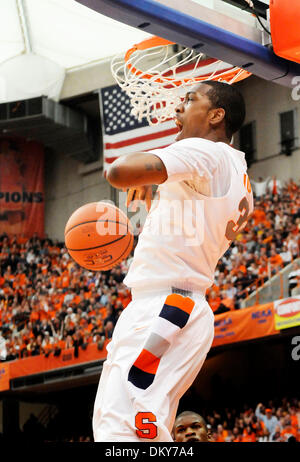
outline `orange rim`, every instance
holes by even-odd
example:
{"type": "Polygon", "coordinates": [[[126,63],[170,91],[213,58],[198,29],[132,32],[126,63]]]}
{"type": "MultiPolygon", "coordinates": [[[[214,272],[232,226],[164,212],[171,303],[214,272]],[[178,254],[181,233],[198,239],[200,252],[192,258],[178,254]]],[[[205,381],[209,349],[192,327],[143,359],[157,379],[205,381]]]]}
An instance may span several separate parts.
{"type": "MultiPolygon", "coordinates": [[[[143,75],[143,78],[148,79],[152,79],[155,75],[148,73],[146,74],[142,71],[136,68],[131,64],[127,62],[135,51],[141,51],[161,46],[172,45],[176,43],[157,36],[154,36],[139,43],[135,45],[126,52],[125,57],[125,62],[127,63],[127,67],[131,72],[137,76],[143,75]]],[[[216,72],[211,78],[211,80],[218,80],[220,77],[227,82],[232,80],[236,76],[235,82],[245,79],[251,75],[251,73],[241,68],[233,67],[229,69],[216,72]]],[[[174,78],[166,77],[165,76],[163,80],[160,78],[155,79],[154,82],[159,83],[164,83],[169,82],[176,86],[179,86],[183,84],[187,84],[191,82],[201,82],[207,80],[210,74],[206,74],[198,77],[179,79],[181,80],[175,80],[174,78]]],[[[211,58],[201,65],[204,66],[209,60],[209,64],[219,61],[217,59],[211,58]]]]}

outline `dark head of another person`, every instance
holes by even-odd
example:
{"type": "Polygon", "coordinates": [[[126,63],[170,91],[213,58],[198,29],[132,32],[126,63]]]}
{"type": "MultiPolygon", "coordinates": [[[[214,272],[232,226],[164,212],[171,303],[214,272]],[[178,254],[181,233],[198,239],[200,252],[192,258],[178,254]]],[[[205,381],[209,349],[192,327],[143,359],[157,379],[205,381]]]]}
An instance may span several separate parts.
{"type": "Polygon", "coordinates": [[[177,442],[206,442],[210,441],[211,437],[210,432],[205,421],[202,416],[192,411],[185,411],[178,415],[175,421],[172,432],[174,441],[177,442]]]}

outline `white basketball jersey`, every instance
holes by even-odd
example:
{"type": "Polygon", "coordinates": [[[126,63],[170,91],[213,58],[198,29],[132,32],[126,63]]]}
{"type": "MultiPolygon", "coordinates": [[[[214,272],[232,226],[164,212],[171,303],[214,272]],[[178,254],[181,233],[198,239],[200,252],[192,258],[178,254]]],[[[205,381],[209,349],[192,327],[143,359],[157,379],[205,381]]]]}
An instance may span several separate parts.
{"type": "Polygon", "coordinates": [[[247,172],[247,167],[243,153],[224,143],[214,142],[199,138],[189,138],[177,142],[165,148],[150,151],[162,160],[167,170],[168,178],[158,188],[134,253],[134,257],[124,282],[129,288],[148,290],[174,287],[203,293],[213,284],[216,265],[231,243],[245,225],[248,217],[253,212],[253,198],[247,172]]]}

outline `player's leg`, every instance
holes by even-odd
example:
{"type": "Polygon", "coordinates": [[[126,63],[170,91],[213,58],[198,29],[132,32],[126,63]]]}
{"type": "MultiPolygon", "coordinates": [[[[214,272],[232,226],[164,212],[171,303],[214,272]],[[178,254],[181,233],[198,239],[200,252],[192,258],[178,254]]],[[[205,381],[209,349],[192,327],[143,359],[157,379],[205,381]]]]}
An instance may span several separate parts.
{"type": "MultiPolygon", "coordinates": [[[[166,295],[140,299],[132,302],[122,314],[116,327],[100,382],[95,405],[93,423],[95,441],[172,441],[171,430],[179,399],[195,379],[205,359],[213,338],[213,315],[204,298],[198,300],[182,329],[172,329],[164,337],[157,335],[160,313],[165,305],[166,295]],[[148,353],[143,359],[145,346],[157,353],[160,360],[156,371],[157,359],[149,357],[148,353]]],[[[175,309],[175,321],[179,311],[175,309]]],[[[171,308],[170,321],[173,316],[171,308]]]]}
{"type": "Polygon", "coordinates": [[[132,301],[121,314],[114,330],[111,342],[107,345],[107,359],[104,363],[99,383],[94,406],[93,423],[94,440],[97,442],[122,441],[140,441],[132,424],[132,401],[128,391],[127,375],[129,366],[134,360],[138,350],[144,342],[146,330],[150,323],[149,319],[143,317],[143,304],[140,302],[132,301]]]}
{"type": "Polygon", "coordinates": [[[195,303],[187,318],[186,314],[189,309],[186,305],[186,297],[180,297],[175,298],[176,306],[171,306],[172,298],[168,297],[163,303],[162,314],[165,316],[162,321],[160,315],[153,324],[142,349],[129,372],[129,382],[128,387],[133,397],[134,415],[139,417],[135,425],[143,424],[138,432],[141,441],[172,441],[171,432],[178,405],[179,399],[191,385],[200,371],[213,340],[214,332],[214,316],[204,297],[195,297],[195,303]],[[167,325],[173,321],[178,326],[183,326],[179,330],[167,325]],[[181,308],[187,310],[183,315],[179,312],[181,308]],[[157,428],[156,434],[153,428],[155,424],[157,428]]]}
{"type": "Polygon", "coordinates": [[[132,405],[126,389],[126,384],[124,380],[122,371],[118,364],[115,363],[110,365],[106,364],[104,371],[103,369],[104,376],[101,376],[94,408],[93,423],[94,440],[97,442],[108,442],[137,441],[139,440],[132,426],[132,405]]]}

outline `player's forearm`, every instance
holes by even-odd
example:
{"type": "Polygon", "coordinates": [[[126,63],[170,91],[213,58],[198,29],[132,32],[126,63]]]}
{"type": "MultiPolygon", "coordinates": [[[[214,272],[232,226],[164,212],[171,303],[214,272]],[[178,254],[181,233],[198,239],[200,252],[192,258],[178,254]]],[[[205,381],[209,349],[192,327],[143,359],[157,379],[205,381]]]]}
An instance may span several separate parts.
{"type": "Polygon", "coordinates": [[[156,156],[152,154],[142,153],[133,153],[118,158],[109,168],[106,178],[109,183],[116,188],[126,188],[151,185],[154,184],[162,184],[167,178],[167,174],[166,169],[162,161],[156,156]]]}

